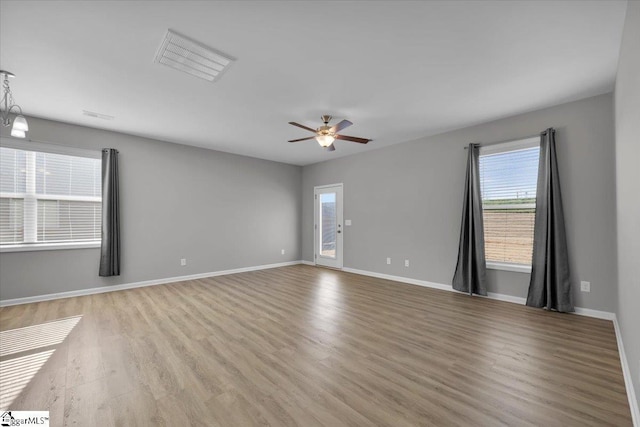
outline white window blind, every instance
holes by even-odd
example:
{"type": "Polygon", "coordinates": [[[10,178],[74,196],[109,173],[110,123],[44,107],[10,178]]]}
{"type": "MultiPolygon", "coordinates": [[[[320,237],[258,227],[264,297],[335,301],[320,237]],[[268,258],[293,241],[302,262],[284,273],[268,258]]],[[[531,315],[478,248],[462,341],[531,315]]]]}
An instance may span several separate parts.
{"type": "Polygon", "coordinates": [[[520,141],[498,147],[490,147],[486,150],[481,150],[479,162],[484,226],[485,250],[486,262],[492,262],[531,265],[532,254],[539,152],[538,140],[532,140],[524,143],[520,141]]]}
{"type": "Polygon", "coordinates": [[[0,245],[12,245],[63,242],[88,242],[99,241],[101,237],[101,163],[99,159],[61,154],[24,150],[0,146],[0,245]]]}

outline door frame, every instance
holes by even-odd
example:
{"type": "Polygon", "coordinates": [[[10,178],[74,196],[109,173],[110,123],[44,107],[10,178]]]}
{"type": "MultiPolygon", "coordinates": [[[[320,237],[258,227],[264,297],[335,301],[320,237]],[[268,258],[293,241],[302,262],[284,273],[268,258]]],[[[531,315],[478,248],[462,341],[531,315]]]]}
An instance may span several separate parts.
{"type": "MultiPolygon", "coordinates": [[[[314,265],[318,266],[318,259],[319,255],[317,250],[318,248],[318,207],[319,202],[318,195],[318,191],[321,190],[334,187],[340,188],[336,195],[336,203],[337,207],[336,216],[337,225],[341,232],[336,235],[336,266],[328,266],[331,268],[342,269],[344,260],[343,251],[344,229],[343,222],[344,212],[343,199],[344,187],[343,183],[314,186],[314,209],[313,243],[314,265]]],[[[329,267],[324,265],[320,265],[324,267],[329,267]]]]}

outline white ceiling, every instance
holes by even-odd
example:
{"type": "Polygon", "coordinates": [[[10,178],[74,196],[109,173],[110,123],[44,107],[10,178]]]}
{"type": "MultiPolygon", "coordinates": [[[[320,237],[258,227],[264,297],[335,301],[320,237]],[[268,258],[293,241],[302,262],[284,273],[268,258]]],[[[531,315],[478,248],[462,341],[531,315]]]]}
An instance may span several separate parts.
{"type": "Polygon", "coordinates": [[[112,1],[108,2],[0,1],[0,67],[18,75],[11,83],[15,99],[29,115],[300,165],[356,153],[602,93],[613,90],[626,1],[475,1],[411,2],[389,1],[365,2],[268,2],[112,1]],[[168,28],[181,33],[238,59],[220,80],[212,84],[153,62],[155,54],[168,28]],[[335,153],[323,151],[314,140],[293,144],[285,141],[310,135],[286,122],[295,121],[316,128],[323,113],[355,122],[344,134],[374,139],[367,146],[338,140],[335,153]],[[81,115],[84,109],[116,117],[112,122],[81,115]]]}

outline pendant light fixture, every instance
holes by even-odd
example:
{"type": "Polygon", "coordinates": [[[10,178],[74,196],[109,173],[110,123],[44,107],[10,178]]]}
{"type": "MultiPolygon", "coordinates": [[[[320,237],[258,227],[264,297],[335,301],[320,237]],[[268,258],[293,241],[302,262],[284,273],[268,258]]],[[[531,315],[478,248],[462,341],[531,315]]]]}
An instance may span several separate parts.
{"type": "Polygon", "coordinates": [[[12,94],[9,83],[9,79],[16,76],[8,71],[0,70],[0,76],[2,80],[3,88],[3,97],[0,103],[2,126],[7,127],[12,125],[10,114],[13,109],[17,109],[19,112],[13,120],[13,125],[11,131],[11,136],[19,138],[25,138],[26,133],[29,129],[26,118],[22,114],[22,110],[20,106],[14,103],[12,94]]]}
{"type": "Polygon", "coordinates": [[[331,145],[335,141],[335,137],[333,135],[329,134],[320,134],[315,137],[316,140],[321,146],[325,148],[331,145]]]}

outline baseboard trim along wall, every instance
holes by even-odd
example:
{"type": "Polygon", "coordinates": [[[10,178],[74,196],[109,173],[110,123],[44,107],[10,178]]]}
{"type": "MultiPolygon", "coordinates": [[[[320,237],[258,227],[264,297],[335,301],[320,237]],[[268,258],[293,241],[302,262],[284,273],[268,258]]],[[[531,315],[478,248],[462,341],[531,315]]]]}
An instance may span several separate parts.
{"type": "Polygon", "coordinates": [[[632,381],[632,377],[624,349],[620,327],[616,315],[613,320],[621,364],[630,408],[634,427],[640,427],[640,409],[636,398],[635,391],[632,381]]]}
{"type": "Polygon", "coordinates": [[[0,307],[45,301],[73,297],[131,289],[135,288],[165,284],[176,282],[199,279],[232,274],[268,269],[300,264],[300,260],[255,266],[212,272],[150,280],[124,284],[109,286],[98,287],[73,291],[62,292],[14,299],[0,300],[0,307]]]}

